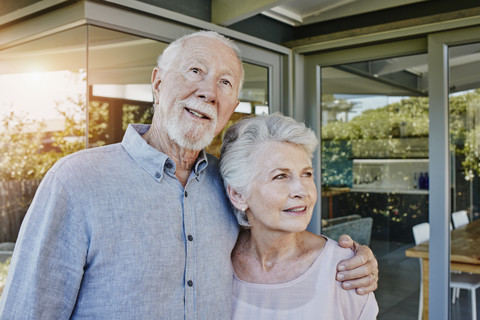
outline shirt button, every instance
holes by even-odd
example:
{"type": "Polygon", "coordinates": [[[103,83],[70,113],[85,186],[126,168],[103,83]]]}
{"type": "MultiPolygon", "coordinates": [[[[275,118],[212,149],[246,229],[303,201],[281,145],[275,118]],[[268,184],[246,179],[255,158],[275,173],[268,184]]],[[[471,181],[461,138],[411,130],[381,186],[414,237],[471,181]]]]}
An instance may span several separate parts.
{"type": "Polygon", "coordinates": [[[188,235],[188,237],[187,237],[189,241],[193,241],[193,236],[192,235],[188,235]]]}
{"type": "Polygon", "coordinates": [[[158,172],[155,173],[155,178],[159,179],[161,176],[162,175],[158,172]]]}
{"type": "Polygon", "coordinates": [[[193,281],[191,280],[190,279],[187,283],[189,287],[192,287],[193,285],[193,281]]]}
{"type": "Polygon", "coordinates": [[[173,163],[167,162],[165,165],[166,168],[171,169],[173,165],[171,164],[173,163]]]}
{"type": "Polygon", "coordinates": [[[185,198],[186,197],[188,197],[188,192],[186,190],[184,193],[185,198]]]}

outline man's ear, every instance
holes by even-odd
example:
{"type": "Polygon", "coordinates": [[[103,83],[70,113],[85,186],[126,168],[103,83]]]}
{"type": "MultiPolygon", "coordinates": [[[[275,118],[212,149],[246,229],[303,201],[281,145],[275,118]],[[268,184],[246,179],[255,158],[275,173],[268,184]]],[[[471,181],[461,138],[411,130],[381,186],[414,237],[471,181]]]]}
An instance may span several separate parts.
{"type": "Polygon", "coordinates": [[[158,88],[162,80],[161,81],[161,76],[162,72],[160,68],[161,67],[156,66],[153,70],[152,72],[151,81],[154,98],[154,103],[156,104],[158,103],[157,94],[159,89],[158,88]]]}
{"type": "Polygon", "coordinates": [[[227,193],[229,197],[231,202],[236,209],[244,211],[248,206],[244,197],[244,196],[236,191],[228,185],[227,188],[227,193]]]}

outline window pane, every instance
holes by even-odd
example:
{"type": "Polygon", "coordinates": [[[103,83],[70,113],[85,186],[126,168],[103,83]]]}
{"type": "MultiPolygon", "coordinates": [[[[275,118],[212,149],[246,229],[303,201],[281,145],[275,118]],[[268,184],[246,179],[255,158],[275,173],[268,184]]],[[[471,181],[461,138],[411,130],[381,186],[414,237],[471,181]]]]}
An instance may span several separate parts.
{"type": "Polygon", "coordinates": [[[89,26],[89,70],[89,137],[88,146],[91,147],[120,142],[129,123],[151,123],[153,112],[153,99],[151,87],[151,75],[157,59],[168,44],[132,35],[97,27],[89,26]]]}
{"type": "MultiPolygon", "coordinates": [[[[85,148],[86,108],[86,41],[86,27],[79,27],[14,47],[0,51],[0,85],[2,92],[0,98],[0,242],[15,242],[22,221],[35,192],[41,180],[50,167],[59,159],[68,154],[85,148]]],[[[8,252],[0,254],[0,295],[6,278],[6,266],[4,262],[9,261],[8,252]]],[[[3,243],[0,251],[4,251],[8,244],[3,243]]]]}
{"type": "MultiPolygon", "coordinates": [[[[451,185],[452,195],[451,199],[452,225],[454,229],[459,229],[480,217],[480,200],[477,195],[479,194],[480,158],[480,77],[478,73],[480,69],[480,43],[449,47],[449,121],[451,165],[451,185]]],[[[451,318],[472,319],[472,311],[470,290],[457,289],[458,296],[452,293],[451,318]]],[[[466,256],[470,255],[477,256],[478,248],[476,243],[462,235],[461,248],[462,254],[466,256]]],[[[457,287],[458,276],[467,277],[461,280],[475,282],[474,275],[467,273],[460,274],[457,268],[453,267],[451,279],[452,287],[457,287]]],[[[454,244],[456,232],[452,234],[451,254],[458,253],[458,247],[454,244]]]]}
{"type": "MultiPolygon", "coordinates": [[[[150,78],[158,56],[168,44],[106,29],[90,26],[84,26],[63,32],[8,49],[0,51],[0,84],[2,91],[0,98],[0,218],[0,242],[15,242],[21,223],[40,181],[51,166],[64,155],[83,149],[121,141],[128,123],[150,123],[153,115],[150,78]]],[[[245,82],[240,95],[240,104],[228,125],[246,115],[268,112],[268,68],[245,63],[245,82]]],[[[6,279],[6,267],[4,263],[8,256],[1,255],[0,260],[0,296],[6,279]]],[[[219,156],[222,132],[206,151],[219,156]]]]}
{"type": "Polygon", "coordinates": [[[243,65],[245,72],[245,80],[239,96],[240,103],[231,117],[224,130],[215,137],[210,146],[206,148],[207,152],[216,156],[219,157],[223,134],[227,128],[242,118],[246,116],[258,114],[269,113],[268,90],[268,68],[244,62],[243,65]]]}
{"type": "MultiPolygon", "coordinates": [[[[89,147],[120,142],[129,123],[151,123],[153,112],[152,104],[153,100],[150,78],[158,57],[168,44],[98,27],[89,27],[89,82],[90,94],[89,117],[89,147]]],[[[253,114],[268,113],[268,68],[247,63],[243,63],[245,71],[245,81],[240,96],[240,103],[227,126],[237,121],[243,116],[253,114]]],[[[219,156],[223,132],[218,135],[207,149],[209,153],[219,156]]]]}
{"type": "Polygon", "coordinates": [[[480,77],[478,73],[480,65],[479,43],[449,48],[450,65],[449,80],[450,93],[449,98],[452,163],[451,185],[453,194],[451,207],[452,212],[466,210],[469,216],[470,221],[477,219],[480,215],[480,199],[474,196],[479,192],[480,158],[480,77]]]}
{"type": "Polygon", "coordinates": [[[420,270],[418,260],[405,258],[405,250],[414,244],[412,229],[414,225],[428,220],[428,140],[429,120],[426,75],[427,63],[426,54],[387,59],[353,63],[322,68],[322,127],[321,131],[322,195],[322,233],[335,239],[341,234],[346,233],[359,242],[370,245],[380,263],[380,283],[376,295],[380,309],[380,317],[390,318],[388,311],[391,306],[400,304],[413,296],[413,307],[403,310],[405,318],[417,317],[418,295],[420,283],[420,270]],[[345,229],[336,231],[331,226],[340,222],[345,224],[345,229]],[[354,227],[345,221],[364,218],[354,227]],[[395,282],[404,277],[409,281],[395,282]]]}

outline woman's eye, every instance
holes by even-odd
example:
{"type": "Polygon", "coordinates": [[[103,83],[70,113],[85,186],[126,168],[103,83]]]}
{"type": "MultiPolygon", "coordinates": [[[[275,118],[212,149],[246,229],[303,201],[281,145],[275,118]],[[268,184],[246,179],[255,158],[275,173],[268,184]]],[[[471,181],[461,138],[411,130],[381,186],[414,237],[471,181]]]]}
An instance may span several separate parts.
{"type": "Polygon", "coordinates": [[[273,178],[276,179],[282,179],[286,178],[286,175],[284,174],[281,174],[277,175],[273,178]]]}
{"type": "Polygon", "coordinates": [[[190,70],[194,73],[200,73],[200,69],[196,68],[193,68],[190,70]]]}
{"type": "Polygon", "coordinates": [[[303,175],[306,177],[312,177],[313,175],[313,173],[311,172],[305,172],[303,175]]]}

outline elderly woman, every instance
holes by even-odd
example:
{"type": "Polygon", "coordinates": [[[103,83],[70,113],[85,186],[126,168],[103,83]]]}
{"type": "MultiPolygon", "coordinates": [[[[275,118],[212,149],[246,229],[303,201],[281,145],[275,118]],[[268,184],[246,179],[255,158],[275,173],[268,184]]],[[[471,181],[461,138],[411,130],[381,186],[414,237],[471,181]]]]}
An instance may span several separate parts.
{"type": "Polygon", "coordinates": [[[358,295],[352,290],[344,290],[335,279],[337,262],[354,256],[352,250],[340,248],[335,241],[306,231],[317,197],[311,158],[318,143],[313,131],[289,117],[278,114],[268,115],[243,119],[230,128],[225,134],[221,158],[221,172],[238,221],[242,228],[232,255],[232,262],[234,270],[233,308],[232,319],[376,319],[378,308],[373,292],[367,295],[358,295]]]}

